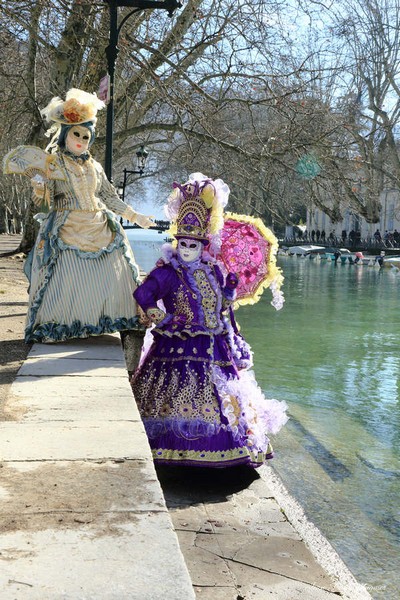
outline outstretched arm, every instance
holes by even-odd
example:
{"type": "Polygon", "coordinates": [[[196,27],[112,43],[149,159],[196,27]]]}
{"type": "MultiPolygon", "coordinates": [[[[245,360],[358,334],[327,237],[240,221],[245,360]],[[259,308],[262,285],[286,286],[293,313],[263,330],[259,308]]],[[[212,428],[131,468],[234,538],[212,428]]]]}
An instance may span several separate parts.
{"type": "Polygon", "coordinates": [[[135,210],[120,199],[113,185],[109,181],[98,162],[96,166],[98,170],[98,175],[100,178],[100,186],[99,195],[101,199],[108,208],[119,215],[133,223],[137,223],[141,228],[149,228],[155,223],[147,216],[137,212],[135,210]]]}

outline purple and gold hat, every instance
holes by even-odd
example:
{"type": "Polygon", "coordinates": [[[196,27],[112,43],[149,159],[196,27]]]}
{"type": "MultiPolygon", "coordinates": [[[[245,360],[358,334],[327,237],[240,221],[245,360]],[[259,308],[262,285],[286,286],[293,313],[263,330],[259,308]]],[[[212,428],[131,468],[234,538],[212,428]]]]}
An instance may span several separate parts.
{"type": "Polygon", "coordinates": [[[188,180],[185,184],[173,183],[173,191],[169,197],[165,210],[167,217],[173,222],[169,233],[177,239],[186,238],[200,241],[207,245],[211,240],[211,245],[218,237],[219,233],[223,226],[223,210],[228,201],[229,193],[229,187],[220,179],[213,180],[201,173],[197,172],[190,175],[188,180]]]}
{"type": "MultiPolygon", "coordinates": [[[[210,211],[200,194],[201,192],[199,182],[195,182],[182,185],[175,183],[173,184],[175,188],[179,188],[183,197],[176,221],[177,230],[175,236],[176,239],[185,238],[192,239],[208,243],[208,230],[210,218],[210,211]]],[[[209,182],[204,182],[203,186],[209,182]]]]}

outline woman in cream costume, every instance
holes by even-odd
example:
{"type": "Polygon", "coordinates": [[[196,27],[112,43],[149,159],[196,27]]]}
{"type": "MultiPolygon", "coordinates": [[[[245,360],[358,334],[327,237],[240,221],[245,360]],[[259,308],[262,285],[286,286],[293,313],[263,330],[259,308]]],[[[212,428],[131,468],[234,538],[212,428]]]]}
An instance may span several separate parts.
{"type": "Polygon", "coordinates": [[[38,206],[47,205],[48,213],[44,215],[35,245],[27,261],[25,270],[30,281],[29,304],[25,335],[25,342],[58,342],[73,338],[85,338],[93,335],[133,329],[137,326],[137,307],[132,295],[139,282],[138,269],[128,240],[119,222],[119,216],[147,228],[153,223],[146,217],[136,212],[121,200],[107,178],[101,165],[90,156],[89,149],[94,140],[97,110],[105,105],[96,96],[76,89],[71,89],[66,96],[66,101],[54,97],[42,113],[52,125],[48,133],[53,138],[46,150],[46,173],[32,165],[29,169],[29,158],[38,148],[22,146],[7,154],[5,172],[12,172],[7,164],[28,161],[26,172],[32,177],[34,203],[38,206]]]}

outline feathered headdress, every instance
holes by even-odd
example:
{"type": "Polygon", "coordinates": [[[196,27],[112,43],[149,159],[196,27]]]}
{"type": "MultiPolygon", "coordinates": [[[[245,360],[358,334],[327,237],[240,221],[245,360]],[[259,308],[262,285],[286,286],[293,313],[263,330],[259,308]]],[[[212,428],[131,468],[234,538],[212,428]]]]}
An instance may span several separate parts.
{"type": "Polygon", "coordinates": [[[65,101],[58,97],[53,97],[47,106],[41,110],[41,114],[51,125],[45,135],[52,138],[47,148],[52,147],[58,138],[62,125],[68,125],[70,126],[90,123],[95,127],[97,120],[97,111],[105,107],[104,102],[97,97],[95,93],[91,94],[80,89],[72,88],[67,92],[65,101]]]}
{"type": "Polygon", "coordinates": [[[217,249],[221,243],[219,235],[224,225],[224,209],[228,201],[230,190],[227,184],[221,179],[212,180],[201,173],[194,173],[189,176],[189,180],[185,184],[173,183],[174,190],[169,196],[165,210],[166,215],[173,223],[169,232],[177,239],[182,238],[196,239],[206,243],[210,242],[213,249],[217,249]]]}

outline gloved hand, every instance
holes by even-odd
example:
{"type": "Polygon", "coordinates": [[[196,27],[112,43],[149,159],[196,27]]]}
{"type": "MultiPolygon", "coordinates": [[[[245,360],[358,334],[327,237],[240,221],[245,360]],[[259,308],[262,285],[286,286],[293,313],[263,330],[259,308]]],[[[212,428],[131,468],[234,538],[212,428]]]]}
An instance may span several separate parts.
{"type": "Polygon", "coordinates": [[[138,225],[143,228],[148,228],[154,225],[154,223],[151,219],[153,218],[151,217],[147,217],[147,216],[140,213],[136,213],[135,220],[138,225]]]}
{"type": "Polygon", "coordinates": [[[226,287],[230,290],[234,290],[238,287],[239,280],[236,274],[232,272],[228,273],[228,274],[226,278],[226,287]]]}
{"type": "Polygon", "coordinates": [[[33,202],[36,206],[41,207],[44,205],[50,206],[50,197],[49,190],[47,186],[47,180],[39,174],[37,174],[30,180],[32,187],[32,198],[33,202]]]}
{"type": "Polygon", "coordinates": [[[153,323],[148,317],[141,307],[137,304],[137,313],[139,320],[140,323],[147,328],[153,325],[153,323]]]}
{"type": "Polygon", "coordinates": [[[45,192],[45,180],[41,175],[37,174],[30,180],[34,194],[38,197],[43,197],[45,192]]]}
{"type": "Polygon", "coordinates": [[[157,307],[153,307],[146,310],[146,315],[150,321],[156,324],[156,325],[162,322],[166,316],[166,313],[162,310],[157,307]]]}

